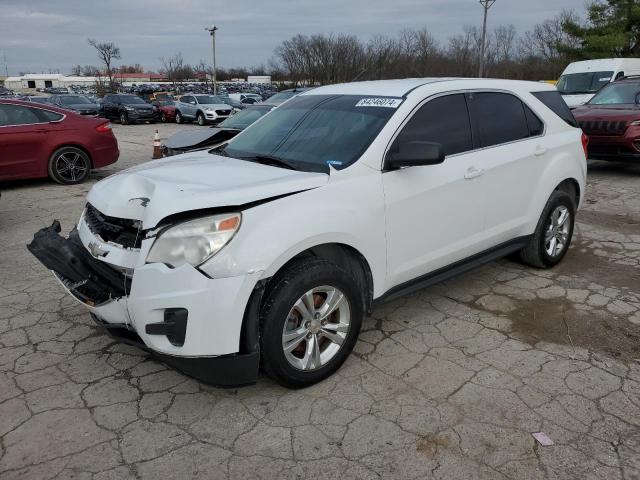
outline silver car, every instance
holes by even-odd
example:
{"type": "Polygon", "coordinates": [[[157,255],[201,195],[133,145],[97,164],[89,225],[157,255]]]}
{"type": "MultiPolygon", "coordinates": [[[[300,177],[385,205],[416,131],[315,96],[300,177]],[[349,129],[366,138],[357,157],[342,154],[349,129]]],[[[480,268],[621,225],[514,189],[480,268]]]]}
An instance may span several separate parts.
{"type": "Polygon", "coordinates": [[[223,99],[217,96],[204,94],[185,94],[175,102],[176,113],[175,114],[176,123],[181,123],[194,120],[200,125],[204,125],[211,122],[219,122],[229,117],[233,113],[233,108],[229,105],[224,103],[223,99]]]}

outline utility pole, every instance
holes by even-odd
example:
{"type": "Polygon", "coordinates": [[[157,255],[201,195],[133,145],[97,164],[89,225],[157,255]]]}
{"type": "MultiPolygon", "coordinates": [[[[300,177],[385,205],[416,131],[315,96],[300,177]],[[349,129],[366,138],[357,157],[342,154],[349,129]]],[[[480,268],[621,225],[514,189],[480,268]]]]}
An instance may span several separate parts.
{"type": "Polygon", "coordinates": [[[482,34],[480,54],[479,63],[479,72],[478,77],[481,78],[484,76],[485,50],[486,37],[486,33],[487,17],[489,8],[494,4],[496,0],[478,0],[482,6],[484,11],[483,16],[483,21],[482,34]]]}
{"type": "Polygon", "coordinates": [[[217,90],[216,67],[216,47],[215,34],[218,29],[218,27],[214,25],[210,27],[204,29],[210,32],[212,38],[213,56],[213,63],[212,78],[214,91],[214,95],[217,95],[217,90]]]}

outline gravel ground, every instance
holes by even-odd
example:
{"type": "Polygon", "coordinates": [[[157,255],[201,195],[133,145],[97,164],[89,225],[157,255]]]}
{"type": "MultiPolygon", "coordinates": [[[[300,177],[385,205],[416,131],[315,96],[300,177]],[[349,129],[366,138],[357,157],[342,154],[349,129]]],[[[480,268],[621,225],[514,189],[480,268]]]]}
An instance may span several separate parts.
{"type": "Polygon", "coordinates": [[[122,151],[120,163],[95,173],[89,183],[65,188],[44,180],[3,185],[0,206],[0,472],[1,479],[77,479],[354,478],[487,478],[640,479],[640,165],[591,163],[586,206],[580,214],[573,245],[562,265],[550,271],[538,271],[509,260],[495,262],[464,276],[377,308],[365,322],[356,350],[337,375],[313,387],[297,391],[283,389],[264,377],[255,385],[235,390],[211,388],[186,377],[137,350],[117,343],[93,325],[89,317],[24,248],[36,230],[59,218],[67,232],[79,217],[89,186],[102,177],[150,158],[154,128],[164,137],[179,129],[197,126],[114,126],[122,151]],[[553,446],[539,446],[530,433],[543,431],[555,442],[553,446]]]}

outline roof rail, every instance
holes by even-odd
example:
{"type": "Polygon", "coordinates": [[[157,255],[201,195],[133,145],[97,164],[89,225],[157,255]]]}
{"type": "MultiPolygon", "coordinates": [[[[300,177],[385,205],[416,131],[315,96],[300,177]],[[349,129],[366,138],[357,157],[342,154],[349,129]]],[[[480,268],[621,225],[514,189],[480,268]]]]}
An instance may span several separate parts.
{"type": "Polygon", "coordinates": [[[640,74],[637,74],[633,75],[626,75],[615,80],[614,81],[624,80],[631,79],[640,78],[640,74]]]}

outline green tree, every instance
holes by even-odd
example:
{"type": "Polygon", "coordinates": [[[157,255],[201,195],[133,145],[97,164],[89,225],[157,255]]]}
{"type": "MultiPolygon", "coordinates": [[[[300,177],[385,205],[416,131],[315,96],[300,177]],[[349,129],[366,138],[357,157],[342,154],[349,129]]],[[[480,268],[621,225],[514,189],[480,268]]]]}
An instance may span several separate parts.
{"type": "Polygon", "coordinates": [[[570,57],[577,59],[584,59],[614,57],[635,57],[640,56],[640,0],[596,0],[588,6],[586,24],[572,19],[563,22],[563,28],[566,33],[577,40],[574,45],[562,45],[558,48],[570,57]]]}

